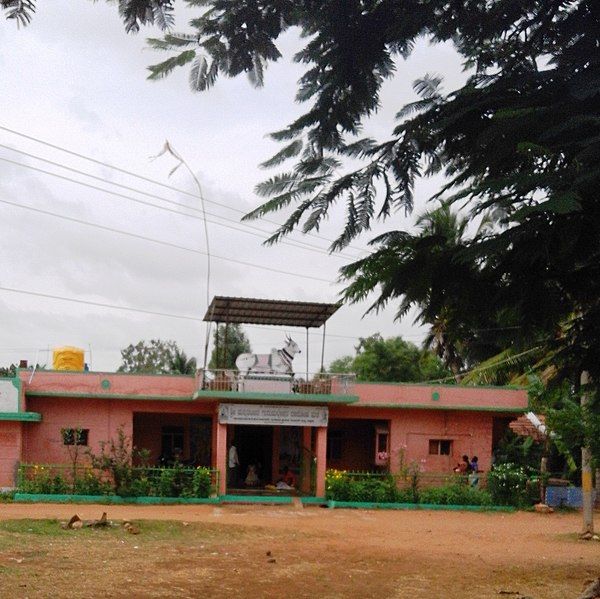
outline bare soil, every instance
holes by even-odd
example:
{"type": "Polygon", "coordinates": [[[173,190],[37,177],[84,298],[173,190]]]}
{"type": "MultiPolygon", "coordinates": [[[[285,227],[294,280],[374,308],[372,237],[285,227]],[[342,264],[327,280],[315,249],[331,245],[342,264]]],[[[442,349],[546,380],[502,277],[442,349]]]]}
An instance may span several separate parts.
{"type": "Polygon", "coordinates": [[[579,514],[489,513],[418,511],[333,510],[314,507],[281,506],[97,506],[0,504],[0,597],[41,597],[80,598],[103,597],[192,597],[239,598],[243,597],[370,598],[484,599],[489,598],[575,599],[588,581],[600,575],[600,542],[576,540],[581,523],[579,514]],[[140,529],[140,535],[128,534],[120,525],[110,529],[62,531],[59,523],[77,513],[82,519],[98,519],[104,510],[115,523],[132,519],[140,529]]]}

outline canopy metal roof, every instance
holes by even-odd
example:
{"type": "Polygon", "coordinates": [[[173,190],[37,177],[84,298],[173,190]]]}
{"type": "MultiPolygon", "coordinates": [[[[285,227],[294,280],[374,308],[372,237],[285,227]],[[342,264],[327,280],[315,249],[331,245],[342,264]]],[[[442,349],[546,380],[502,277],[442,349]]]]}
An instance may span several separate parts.
{"type": "Polygon", "coordinates": [[[339,308],[340,304],[272,300],[249,298],[215,296],[212,301],[203,320],[209,322],[247,324],[279,325],[309,328],[321,327],[339,308]]]}

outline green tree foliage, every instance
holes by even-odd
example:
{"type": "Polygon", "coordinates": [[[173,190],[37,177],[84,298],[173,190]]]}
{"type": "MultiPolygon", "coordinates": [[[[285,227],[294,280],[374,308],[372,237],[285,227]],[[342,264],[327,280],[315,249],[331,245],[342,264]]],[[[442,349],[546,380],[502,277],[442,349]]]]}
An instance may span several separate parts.
{"type": "MultiPolygon", "coordinates": [[[[336,0],[267,0],[258,4],[255,0],[186,0],[198,12],[186,33],[171,32],[173,2],[165,0],[120,0],[116,3],[128,31],[136,31],[140,25],[154,22],[168,31],[163,38],[150,40],[150,46],[173,55],[151,69],[151,78],[164,76],[180,65],[190,64],[190,85],[197,91],[212,86],[220,74],[233,77],[245,72],[259,86],[266,65],[282,56],[277,44],[284,31],[297,27],[306,42],[295,58],[307,68],[299,83],[297,100],[308,107],[306,112],[272,137],[286,144],[265,166],[277,166],[293,158],[294,166],[259,185],[256,191],[267,200],[247,217],[254,218],[282,208],[294,207],[285,223],[270,239],[272,243],[298,227],[305,231],[317,229],[333,205],[342,202],[347,208],[346,223],[331,249],[341,249],[372,226],[373,218],[391,218],[400,210],[412,210],[415,181],[435,173],[444,173],[448,181],[436,196],[469,207],[471,220],[488,217],[497,225],[463,238],[443,260],[460,272],[464,301],[457,306],[454,281],[437,282],[428,314],[463,329],[503,328],[501,348],[539,342],[557,347],[557,360],[568,368],[587,369],[595,380],[600,379],[600,208],[597,192],[600,176],[600,9],[596,0],[506,0],[449,2],[336,0]],[[396,126],[383,142],[359,137],[363,121],[379,107],[379,91],[384,81],[401,71],[401,60],[409,57],[416,41],[423,36],[434,42],[452,42],[470,75],[462,87],[444,93],[439,76],[425,75],[414,85],[420,100],[399,108],[396,126]],[[487,314],[494,326],[481,326],[480,315],[487,314]]],[[[374,255],[344,269],[348,301],[358,301],[375,292],[378,307],[395,300],[404,303],[411,288],[402,276],[393,284],[395,258],[402,275],[415,235],[395,229],[373,241],[374,255]],[[384,262],[387,287],[383,293],[374,271],[384,262]]],[[[36,2],[0,1],[9,18],[28,22],[36,2]]],[[[433,287],[428,271],[420,279],[424,292],[433,287]]],[[[432,243],[433,258],[439,258],[439,247],[432,243]]]]}
{"type": "Polygon", "coordinates": [[[1,367],[0,370],[0,376],[3,377],[12,377],[16,376],[17,369],[17,365],[13,363],[10,366],[6,367],[1,367]]]}
{"type": "Polygon", "coordinates": [[[213,349],[209,363],[209,368],[231,369],[235,369],[235,359],[242,353],[252,352],[249,340],[240,324],[231,324],[227,325],[221,324],[215,330],[213,336],[213,349]]]}
{"type": "Polygon", "coordinates": [[[195,370],[195,358],[188,359],[185,353],[177,347],[176,341],[153,339],[149,341],[140,340],[136,345],[131,344],[121,351],[122,363],[118,368],[118,372],[163,374],[172,373],[193,374],[195,370]]]}
{"type": "Polygon", "coordinates": [[[333,361],[330,366],[330,372],[355,372],[358,380],[364,381],[383,382],[387,381],[406,382],[422,381],[447,377],[449,372],[432,352],[420,349],[415,345],[398,337],[385,339],[379,334],[375,334],[367,338],[361,338],[354,357],[346,356],[333,361]]]}
{"type": "Polygon", "coordinates": [[[169,363],[170,373],[189,374],[187,375],[195,374],[197,367],[196,358],[188,358],[185,352],[176,347],[175,349],[169,363]]]}
{"type": "Polygon", "coordinates": [[[552,439],[557,448],[570,464],[573,471],[580,462],[580,448],[586,442],[591,451],[596,467],[600,467],[600,397],[596,385],[591,384],[584,387],[580,386],[578,382],[565,379],[553,381],[546,386],[538,377],[532,377],[529,391],[532,408],[545,412],[547,426],[555,435],[552,439]],[[581,407],[581,397],[584,392],[589,395],[589,403],[587,408],[581,407]]]}
{"type": "MultiPolygon", "coordinates": [[[[162,29],[169,29],[174,24],[173,10],[175,0],[107,0],[108,3],[116,4],[127,32],[139,32],[140,25],[155,24],[162,29]]],[[[15,21],[20,25],[26,25],[30,23],[36,9],[36,0],[0,0],[0,8],[5,10],[6,18],[15,21]]],[[[190,5],[199,3],[190,1],[190,5]]]]}
{"type": "MultiPolygon", "coordinates": [[[[13,363],[7,367],[0,367],[0,377],[15,377],[17,373],[18,368],[19,368],[17,364],[13,363]]],[[[46,364],[42,365],[36,362],[35,368],[32,364],[28,368],[31,370],[35,369],[36,370],[46,370],[46,364]]]]}

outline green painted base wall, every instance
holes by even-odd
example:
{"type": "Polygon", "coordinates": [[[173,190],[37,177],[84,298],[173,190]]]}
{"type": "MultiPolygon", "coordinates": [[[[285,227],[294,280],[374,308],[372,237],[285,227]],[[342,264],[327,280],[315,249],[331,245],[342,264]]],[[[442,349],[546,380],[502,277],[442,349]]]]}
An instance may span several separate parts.
{"type": "MultiPolygon", "coordinates": [[[[14,497],[14,502],[35,503],[66,503],[152,505],[170,505],[233,504],[292,505],[294,497],[288,496],[223,495],[219,497],[203,498],[134,497],[71,495],[55,495],[16,493],[14,497]]],[[[317,497],[301,497],[300,502],[305,505],[320,505],[335,509],[376,509],[399,510],[438,510],[484,512],[488,511],[515,512],[516,508],[508,506],[476,506],[454,505],[362,502],[335,501],[317,497]]]]}
{"type": "Polygon", "coordinates": [[[418,504],[410,503],[391,503],[359,502],[337,501],[331,500],[327,502],[328,507],[333,508],[373,509],[415,510],[438,510],[461,511],[476,511],[478,512],[489,511],[515,512],[515,508],[510,506],[485,506],[477,505],[473,506],[465,505],[418,504]]]}
{"type": "Polygon", "coordinates": [[[161,497],[125,497],[105,495],[98,496],[78,495],[60,495],[16,493],[14,497],[14,502],[43,503],[83,503],[106,504],[160,505],[177,504],[216,504],[220,503],[219,498],[183,498],[179,497],[175,498],[161,497]]]}

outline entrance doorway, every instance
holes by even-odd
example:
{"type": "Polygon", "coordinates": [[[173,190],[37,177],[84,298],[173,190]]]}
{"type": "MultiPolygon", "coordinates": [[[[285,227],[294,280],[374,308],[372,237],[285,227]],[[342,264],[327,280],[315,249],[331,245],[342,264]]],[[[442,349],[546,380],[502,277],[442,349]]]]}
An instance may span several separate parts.
{"type": "Polygon", "coordinates": [[[273,426],[264,426],[239,425],[229,427],[227,436],[233,440],[238,452],[238,456],[240,464],[238,480],[234,486],[238,489],[244,489],[249,466],[254,466],[261,487],[270,482],[273,463],[273,426]]]}

